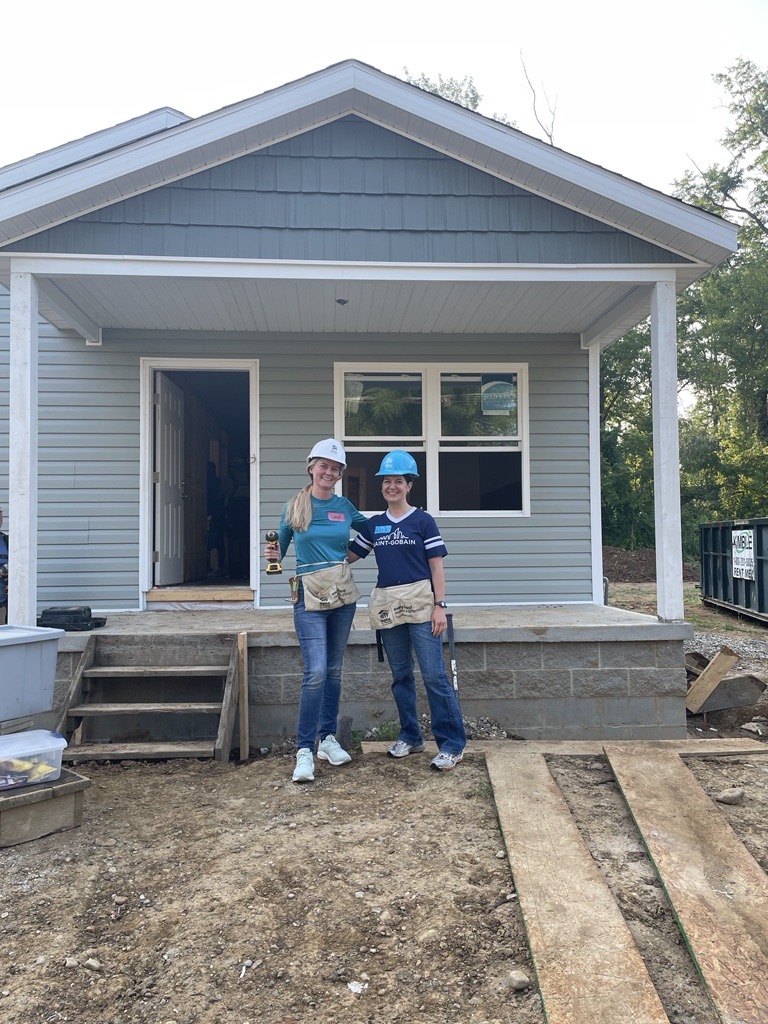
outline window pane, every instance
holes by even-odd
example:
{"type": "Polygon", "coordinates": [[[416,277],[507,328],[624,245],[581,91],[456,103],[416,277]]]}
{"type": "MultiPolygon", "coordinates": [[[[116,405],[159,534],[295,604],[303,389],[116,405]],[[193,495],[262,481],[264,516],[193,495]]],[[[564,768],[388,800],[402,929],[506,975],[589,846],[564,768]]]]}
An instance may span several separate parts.
{"type": "Polygon", "coordinates": [[[382,373],[346,373],[344,383],[344,411],[345,435],[351,437],[369,437],[379,439],[390,437],[404,438],[411,437],[421,439],[423,435],[422,418],[422,385],[421,374],[382,373]]]}
{"type": "Polygon", "coordinates": [[[452,374],[441,374],[441,433],[443,437],[474,437],[503,436],[516,437],[518,433],[518,390],[516,373],[480,374],[456,373],[452,374]]]}
{"type": "Polygon", "coordinates": [[[522,511],[522,453],[513,450],[483,452],[442,452],[439,457],[440,483],[440,511],[522,511]]]}
{"type": "MultiPolygon", "coordinates": [[[[347,468],[342,478],[342,493],[350,499],[359,510],[367,512],[378,512],[386,510],[386,502],[381,495],[381,486],[382,478],[375,477],[386,451],[372,452],[360,452],[347,450],[347,468]]],[[[418,466],[419,474],[410,493],[409,502],[418,507],[426,507],[426,456],[424,452],[411,452],[418,466]]]]}

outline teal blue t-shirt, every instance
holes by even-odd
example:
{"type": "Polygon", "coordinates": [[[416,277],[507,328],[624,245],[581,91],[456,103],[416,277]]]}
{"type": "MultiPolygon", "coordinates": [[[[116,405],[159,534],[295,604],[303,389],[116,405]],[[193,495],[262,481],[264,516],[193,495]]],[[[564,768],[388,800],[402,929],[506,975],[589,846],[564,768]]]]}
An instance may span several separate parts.
{"type": "Polygon", "coordinates": [[[312,497],[313,514],[309,527],[306,531],[295,532],[285,520],[287,505],[283,508],[278,532],[281,556],[284,557],[292,538],[294,542],[298,575],[327,567],[346,560],[351,530],[363,528],[367,520],[346,497],[334,495],[326,501],[312,497]]]}

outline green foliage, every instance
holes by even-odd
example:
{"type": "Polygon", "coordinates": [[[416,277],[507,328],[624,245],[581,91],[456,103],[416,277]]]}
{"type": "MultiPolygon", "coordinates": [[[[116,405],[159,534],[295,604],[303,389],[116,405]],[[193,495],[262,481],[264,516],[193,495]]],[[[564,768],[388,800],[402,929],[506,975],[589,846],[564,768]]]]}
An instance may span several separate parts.
{"type": "Polygon", "coordinates": [[[609,348],[603,356],[601,364],[601,410],[602,522],[604,544],[632,549],[654,546],[653,468],[651,392],[650,339],[647,325],[630,332],[609,348]]]}
{"type": "Polygon", "coordinates": [[[471,76],[466,76],[460,80],[454,77],[443,78],[439,73],[436,81],[432,80],[423,72],[417,77],[412,76],[406,67],[404,67],[405,80],[411,84],[429,92],[439,95],[448,100],[454,102],[471,110],[477,110],[482,98],[477,89],[471,76]]]}
{"type": "MultiPolygon", "coordinates": [[[[768,74],[748,61],[741,60],[714,79],[728,91],[732,122],[722,141],[729,155],[728,162],[686,174],[675,186],[679,198],[739,223],[739,252],[682,295],[678,303],[679,384],[692,402],[680,424],[681,494],[684,557],[691,558],[698,554],[698,527],[701,522],[734,518],[750,518],[768,515],[768,74]]],[[[646,329],[631,332],[608,350],[603,358],[602,404],[603,508],[605,542],[628,548],[638,547],[652,532],[652,424],[650,416],[650,354],[646,329]]]]}
{"type": "MultiPolygon", "coordinates": [[[[429,92],[433,93],[473,111],[477,110],[482,100],[482,96],[477,89],[471,76],[465,76],[461,79],[450,77],[444,78],[439,73],[436,81],[430,78],[423,72],[417,77],[410,74],[408,68],[404,66],[403,71],[407,82],[429,92]]],[[[493,119],[514,128],[516,123],[508,119],[506,115],[494,113],[493,119]]]]}

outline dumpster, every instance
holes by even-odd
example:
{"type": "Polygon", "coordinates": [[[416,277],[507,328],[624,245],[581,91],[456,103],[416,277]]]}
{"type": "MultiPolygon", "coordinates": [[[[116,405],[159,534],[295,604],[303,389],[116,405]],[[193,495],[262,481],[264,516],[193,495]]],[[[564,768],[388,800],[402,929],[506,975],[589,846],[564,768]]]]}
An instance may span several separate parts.
{"type": "Polygon", "coordinates": [[[728,609],[758,620],[768,622],[768,517],[700,524],[701,598],[704,603],[728,609]]]}
{"type": "Polygon", "coordinates": [[[0,625],[0,721],[19,718],[52,710],[58,641],[64,634],[63,630],[48,628],[7,625],[0,625]]]}

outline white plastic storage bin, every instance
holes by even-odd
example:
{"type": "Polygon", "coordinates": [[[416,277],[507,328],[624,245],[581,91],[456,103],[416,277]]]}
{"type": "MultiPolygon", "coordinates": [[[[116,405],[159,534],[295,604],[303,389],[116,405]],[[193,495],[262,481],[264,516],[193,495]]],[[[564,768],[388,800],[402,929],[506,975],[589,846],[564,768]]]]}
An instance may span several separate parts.
{"type": "Polygon", "coordinates": [[[61,772],[62,753],[68,742],[59,733],[45,730],[32,730],[0,736],[0,794],[10,789],[41,782],[49,783],[59,779],[61,772]]]}
{"type": "Polygon", "coordinates": [[[48,711],[52,708],[58,641],[64,634],[63,630],[49,628],[8,625],[0,625],[0,721],[10,720],[48,711]]]}

